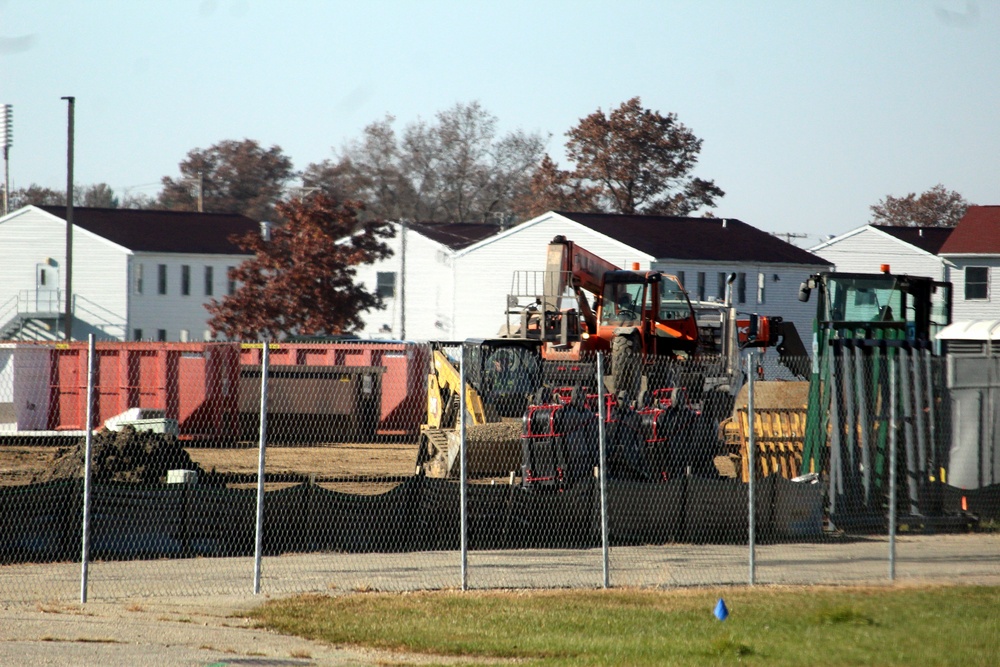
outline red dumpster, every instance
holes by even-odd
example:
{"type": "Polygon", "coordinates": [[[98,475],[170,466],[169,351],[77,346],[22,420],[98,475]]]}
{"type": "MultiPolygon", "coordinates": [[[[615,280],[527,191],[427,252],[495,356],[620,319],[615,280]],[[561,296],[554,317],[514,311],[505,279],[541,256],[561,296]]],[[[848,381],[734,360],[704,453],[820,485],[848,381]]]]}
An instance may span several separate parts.
{"type": "MultiPolygon", "coordinates": [[[[270,343],[269,363],[274,366],[323,366],[382,367],[380,412],[377,435],[416,435],[425,416],[426,408],[427,375],[429,359],[427,346],[413,343],[369,341],[343,341],[328,343],[270,343]]],[[[242,343],[241,363],[244,367],[261,365],[262,343],[242,343]]]]}
{"type": "MultiPolygon", "coordinates": [[[[134,408],[162,411],[166,419],[176,420],[182,439],[230,439],[234,437],[237,411],[237,389],[239,374],[239,345],[234,343],[186,343],[136,342],[132,343],[99,343],[95,344],[94,385],[94,425],[99,428],[107,420],[134,408]]],[[[51,430],[84,430],[86,419],[87,360],[88,347],[85,342],[52,345],[49,369],[49,399],[46,427],[51,430]]]]}

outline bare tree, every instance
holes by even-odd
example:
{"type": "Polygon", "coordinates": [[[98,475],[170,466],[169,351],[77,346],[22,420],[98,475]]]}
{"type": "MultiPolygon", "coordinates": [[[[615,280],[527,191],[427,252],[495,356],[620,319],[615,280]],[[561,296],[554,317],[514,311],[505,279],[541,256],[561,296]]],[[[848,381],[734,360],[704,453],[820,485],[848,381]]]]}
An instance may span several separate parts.
{"type": "Polygon", "coordinates": [[[80,191],[74,195],[75,202],[87,207],[106,208],[119,208],[120,202],[112,188],[105,183],[100,183],[95,185],[83,187],[80,191]]]}
{"type": "Polygon", "coordinates": [[[409,180],[403,176],[400,165],[401,160],[397,138],[393,129],[394,117],[388,116],[365,127],[361,138],[346,145],[337,159],[309,165],[303,173],[303,184],[308,188],[317,188],[332,198],[361,200],[367,203],[367,210],[358,213],[364,219],[378,218],[395,219],[411,217],[415,207],[416,195],[409,180]]]}
{"type": "Polygon", "coordinates": [[[65,191],[58,191],[32,183],[26,188],[16,188],[11,190],[9,201],[9,209],[14,210],[31,205],[41,206],[45,205],[62,206],[66,206],[66,195],[65,191]]]}
{"type": "Polygon", "coordinates": [[[344,146],[335,159],[307,167],[303,179],[305,184],[339,196],[348,196],[366,202],[369,216],[390,219],[403,218],[426,221],[484,221],[494,212],[511,211],[515,199],[529,191],[530,175],[543,154],[544,140],[540,135],[520,131],[497,137],[497,118],[475,103],[459,104],[437,114],[433,122],[418,120],[406,126],[399,138],[393,128],[394,118],[389,116],[366,127],[362,139],[344,146]]]}

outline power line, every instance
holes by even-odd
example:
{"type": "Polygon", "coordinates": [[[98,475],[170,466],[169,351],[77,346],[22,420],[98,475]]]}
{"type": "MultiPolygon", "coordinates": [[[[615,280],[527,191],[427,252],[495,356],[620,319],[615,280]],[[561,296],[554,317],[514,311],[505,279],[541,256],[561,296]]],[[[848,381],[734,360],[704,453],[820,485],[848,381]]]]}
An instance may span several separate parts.
{"type": "Polygon", "coordinates": [[[771,235],[784,239],[786,243],[792,244],[792,240],[802,238],[808,238],[809,235],[804,233],[778,232],[771,232],[771,235]]]}

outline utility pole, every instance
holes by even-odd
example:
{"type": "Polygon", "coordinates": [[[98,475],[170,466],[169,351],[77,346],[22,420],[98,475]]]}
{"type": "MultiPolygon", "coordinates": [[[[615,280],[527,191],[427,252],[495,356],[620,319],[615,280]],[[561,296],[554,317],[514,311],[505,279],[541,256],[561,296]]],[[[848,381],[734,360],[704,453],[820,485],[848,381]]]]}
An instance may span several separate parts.
{"type": "Polygon", "coordinates": [[[9,149],[13,141],[13,116],[12,105],[8,104],[0,105],[0,144],[3,148],[4,170],[5,177],[4,182],[3,209],[3,216],[9,212],[9,149]]]}
{"type": "Polygon", "coordinates": [[[803,238],[807,238],[809,234],[799,233],[787,233],[771,232],[772,235],[784,239],[787,243],[791,244],[793,239],[803,238]]]}
{"type": "Polygon", "coordinates": [[[401,259],[400,284],[400,302],[401,306],[400,313],[400,340],[406,340],[406,269],[407,241],[407,219],[402,219],[400,223],[401,245],[401,259]]]}
{"type": "Polygon", "coordinates": [[[74,161],[74,122],[75,96],[66,96],[61,98],[68,101],[68,136],[67,159],[67,187],[66,228],[65,307],[65,338],[67,342],[72,341],[72,320],[73,316],[72,303],[72,269],[73,219],[73,191],[74,177],[73,173],[74,161]]]}
{"type": "Polygon", "coordinates": [[[203,200],[204,182],[204,178],[203,171],[199,170],[198,173],[198,212],[200,213],[204,212],[203,200]]]}

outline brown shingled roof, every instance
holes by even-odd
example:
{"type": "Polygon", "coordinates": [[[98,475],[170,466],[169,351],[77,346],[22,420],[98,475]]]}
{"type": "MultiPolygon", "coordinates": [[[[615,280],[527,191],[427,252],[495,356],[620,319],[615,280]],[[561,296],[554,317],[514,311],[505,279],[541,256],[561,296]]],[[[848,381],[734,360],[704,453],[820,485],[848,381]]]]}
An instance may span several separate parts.
{"type": "MultiPolygon", "coordinates": [[[[230,236],[259,231],[259,224],[246,216],[235,214],[227,214],[135,209],[118,209],[79,207],[73,206],[73,225],[134,251],[170,253],[225,254],[244,255],[248,254],[229,240],[230,236]]],[[[66,220],[66,206],[38,206],[41,210],[66,220]]]]}
{"type": "Polygon", "coordinates": [[[952,232],[953,228],[949,227],[906,227],[883,225],[872,225],[870,226],[931,254],[937,254],[952,232]]]}
{"type": "Polygon", "coordinates": [[[659,259],[700,260],[704,261],[780,263],[829,266],[829,262],[811,253],[736,219],[707,218],[558,212],[558,214],[659,259]]]}
{"type": "Polygon", "coordinates": [[[412,223],[408,225],[411,229],[425,236],[454,250],[459,250],[490,237],[503,230],[499,225],[492,223],[446,223],[425,222],[421,223],[412,223]]]}
{"type": "Polygon", "coordinates": [[[1000,254],[1000,206],[970,206],[949,237],[939,250],[939,254],[962,254],[985,255],[1000,254]]]}

